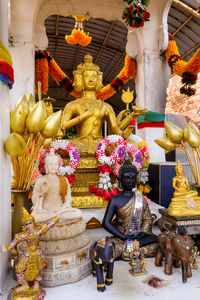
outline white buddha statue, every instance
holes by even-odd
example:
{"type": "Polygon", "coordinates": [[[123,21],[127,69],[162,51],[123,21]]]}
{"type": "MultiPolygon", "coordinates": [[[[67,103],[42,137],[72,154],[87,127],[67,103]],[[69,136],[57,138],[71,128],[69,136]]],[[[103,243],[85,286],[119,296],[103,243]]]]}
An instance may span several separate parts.
{"type": "Polygon", "coordinates": [[[34,187],[33,191],[32,200],[33,205],[32,208],[32,214],[34,217],[36,222],[44,222],[58,215],[60,222],[62,218],[68,221],[81,219],[82,214],[79,209],[71,207],[71,189],[68,180],[63,176],[57,174],[59,167],[59,157],[55,154],[53,148],[47,156],[45,160],[46,175],[44,175],[37,180],[34,187]]]}

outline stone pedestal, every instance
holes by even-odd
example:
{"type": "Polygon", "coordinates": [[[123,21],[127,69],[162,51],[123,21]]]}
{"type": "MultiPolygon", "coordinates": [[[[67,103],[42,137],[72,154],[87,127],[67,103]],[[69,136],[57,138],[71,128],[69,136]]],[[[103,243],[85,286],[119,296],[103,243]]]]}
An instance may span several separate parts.
{"type": "MultiPolygon", "coordinates": [[[[90,250],[92,243],[85,231],[86,226],[84,222],[81,217],[78,221],[66,222],[65,219],[60,219],[58,224],[57,224],[41,237],[40,245],[44,254],[45,254],[48,265],[42,272],[42,284],[45,286],[56,286],[69,283],[78,281],[86,277],[91,273],[90,250]]],[[[19,255],[21,255],[26,245],[25,243],[21,243],[18,247],[19,255]]]]}
{"type": "Polygon", "coordinates": [[[188,236],[189,235],[200,234],[200,215],[192,216],[182,216],[180,217],[170,216],[167,209],[159,209],[159,213],[161,214],[162,226],[166,230],[174,228],[173,229],[180,227],[178,226],[183,226],[186,228],[188,236]]]}

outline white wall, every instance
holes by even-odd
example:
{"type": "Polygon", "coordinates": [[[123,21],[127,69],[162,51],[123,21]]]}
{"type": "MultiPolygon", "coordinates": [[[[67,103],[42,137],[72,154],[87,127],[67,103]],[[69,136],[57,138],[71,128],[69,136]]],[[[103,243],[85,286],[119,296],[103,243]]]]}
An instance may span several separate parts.
{"type": "MultiPolygon", "coordinates": [[[[11,228],[11,206],[10,183],[10,161],[8,155],[4,152],[3,145],[5,140],[9,134],[9,126],[10,128],[9,119],[9,89],[7,86],[0,82],[0,190],[1,194],[0,201],[0,296],[3,292],[3,289],[6,277],[8,265],[8,253],[2,253],[1,250],[2,243],[8,244],[10,242],[11,228]]],[[[0,39],[6,47],[8,44],[8,0],[0,0],[0,39]]]]}

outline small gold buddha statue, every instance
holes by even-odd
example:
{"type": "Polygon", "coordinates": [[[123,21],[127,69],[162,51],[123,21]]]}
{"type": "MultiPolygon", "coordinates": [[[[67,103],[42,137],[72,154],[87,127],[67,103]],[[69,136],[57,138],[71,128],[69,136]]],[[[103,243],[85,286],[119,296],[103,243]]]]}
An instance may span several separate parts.
{"type": "Polygon", "coordinates": [[[102,126],[104,121],[107,121],[110,134],[117,134],[122,136],[127,139],[133,128],[129,127],[122,131],[130,122],[134,118],[146,113],[146,111],[138,107],[137,111],[134,109],[132,113],[123,120],[122,126],[118,126],[117,119],[111,106],[107,103],[96,98],[96,93],[100,92],[102,88],[102,80],[103,74],[100,70],[99,67],[92,62],[93,58],[90,54],[86,54],[84,58],[84,63],[81,63],[74,72],[74,82],[76,91],[81,93],[82,97],[73,101],[72,101],[65,106],[61,123],[61,128],[64,130],[76,125],[77,133],[76,138],[70,140],[78,149],[82,157],[94,156],[98,142],[102,139],[102,126]]]}
{"type": "Polygon", "coordinates": [[[145,269],[147,263],[144,259],[144,249],[140,249],[140,245],[139,241],[135,240],[134,239],[133,246],[133,252],[132,250],[129,254],[130,260],[129,265],[130,263],[131,268],[129,271],[132,276],[134,276],[143,275],[147,273],[147,271],[145,269]]]}
{"type": "Polygon", "coordinates": [[[190,187],[187,179],[183,174],[183,168],[179,161],[179,159],[175,168],[176,174],[172,181],[173,188],[175,189],[172,200],[169,206],[168,211],[169,215],[176,216],[185,216],[196,215],[200,215],[200,197],[198,197],[198,193],[195,191],[190,189],[190,187]]]}

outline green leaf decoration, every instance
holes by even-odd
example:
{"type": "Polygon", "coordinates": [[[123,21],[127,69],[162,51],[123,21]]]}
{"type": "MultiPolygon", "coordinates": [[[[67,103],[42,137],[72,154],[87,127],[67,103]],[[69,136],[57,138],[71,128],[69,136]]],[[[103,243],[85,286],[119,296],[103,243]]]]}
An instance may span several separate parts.
{"type": "Polygon", "coordinates": [[[149,6],[150,2],[150,0],[142,0],[141,3],[147,7],[149,6]]]}

